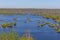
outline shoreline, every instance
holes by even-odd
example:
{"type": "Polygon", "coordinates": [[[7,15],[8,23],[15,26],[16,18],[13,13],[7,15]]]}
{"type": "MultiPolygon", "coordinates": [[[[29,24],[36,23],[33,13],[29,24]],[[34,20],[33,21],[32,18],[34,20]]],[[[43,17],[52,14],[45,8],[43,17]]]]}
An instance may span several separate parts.
{"type": "Polygon", "coordinates": [[[17,9],[13,8],[9,9],[10,8],[3,9],[5,8],[0,8],[0,14],[17,14],[15,13],[22,14],[29,14],[27,13],[35,14],[39,14],[37,15],[43,14],[47,14],[56,15],[60,15],[60,9],[17,9]]]}

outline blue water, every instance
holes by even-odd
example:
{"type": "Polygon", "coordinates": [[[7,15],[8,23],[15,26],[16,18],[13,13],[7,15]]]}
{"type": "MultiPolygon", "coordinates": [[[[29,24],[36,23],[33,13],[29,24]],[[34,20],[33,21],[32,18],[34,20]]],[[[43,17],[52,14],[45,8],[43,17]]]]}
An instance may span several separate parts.
{"type": "MultiPolygon", "coordinates": [[[[1,21],[0,22],[0,24],[4,23],[13,22],[11,23],[16,22],[12,19],[17,17],[17,23],[16,28],[14,25],[13,30],[15,30],[17,34],[20,34],[20,36],[23,35],[24,31],[27,29],[29,29],[32,37],[35,39],[33,40],[60,40],[60,34],[59,33],[55,33],[57,32],[52,28],[51,28],[47,25],[46,25],[43,27],[39,27],[38,29],[37,25],[38,27],[38,20],[41,20],[39,21],[44,20],[46,22],[50,22],[51,24],[55,23],[54,20],[50,19],[42,18],[44,17],[40,16],[35,15],[37,16],[33,15],[0,15],[0,20],[3,20],[1,21]],[[25,22],[27,18],[30,18],[31,22],[29,22],[25,23],[25,22]]],[[[0,26],[0,33],[1,33],[3,29],[1,28],[1,24],[0,26]]],[[[10,30],[7,28],[4,30],[7,32],[10,30]]]]}

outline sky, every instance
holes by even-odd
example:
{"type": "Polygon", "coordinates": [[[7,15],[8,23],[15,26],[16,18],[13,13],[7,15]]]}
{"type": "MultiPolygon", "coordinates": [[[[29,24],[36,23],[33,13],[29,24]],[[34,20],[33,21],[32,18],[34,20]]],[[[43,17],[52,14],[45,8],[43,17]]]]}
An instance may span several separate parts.
{"type": "Polygon", "coordinates": [[[0,0],[0,8],[50,8],[48,9],[53,8],[60,9],[60,0],[0,0]]]}

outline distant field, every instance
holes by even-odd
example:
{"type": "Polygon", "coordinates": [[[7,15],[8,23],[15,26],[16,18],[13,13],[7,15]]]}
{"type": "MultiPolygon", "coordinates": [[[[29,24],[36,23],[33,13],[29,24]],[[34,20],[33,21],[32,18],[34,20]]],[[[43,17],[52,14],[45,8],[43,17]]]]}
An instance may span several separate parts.
{"type": "Polygon", "coordinates": [[[7,13],[11,14],[20,13],[21,14],[26,13],[39,14],[49,14],[47,13],[51,14],[55,15],[54,14],[56,15],[60,15],[60,9],[0,9],[0,14],[9,14],[7,13]]]}

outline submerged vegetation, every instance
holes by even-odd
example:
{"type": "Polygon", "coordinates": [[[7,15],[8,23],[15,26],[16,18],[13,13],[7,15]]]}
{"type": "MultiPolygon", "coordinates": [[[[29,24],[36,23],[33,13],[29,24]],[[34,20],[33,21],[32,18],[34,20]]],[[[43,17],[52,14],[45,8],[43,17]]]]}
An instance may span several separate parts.
{"type": "Polygon", "coordinates": [[[44,21],[43,20],[39,22],[43,22],[43,24],[41,24],[40,23],[38,24],[38,27],[40,27],[43,26],[47,24],[49,27],[53,28],[54,30],[56,30],[57,33],[60,33],[60,30],[59,27],[60,27],[60,16],[57,15],[50,15],[50,14],[42,15],[42,17],[48,20],[48,19],[52,19],[56,23],[52,24],[48,21],[47,22],[44,22],[45,20],[44,21]],[[56,24],[57,23],[57,24],[56,24]]]}
{"type": "Polygon", "coordinates": [[[32,40],[34,39],[30,36],[26,37],[27,35],[26,34],[21,37],[20,36],[20,35],[15,33],[16,32],[7,32],[9,33],[4,32],[0,34],[0,40],[32,40]],[[19,36],[18,36],[18,35],[19,35],[19,36]]]}
{"type": "MultiPolygon", "coordinates": [[[[34,40],[34,38],[31,36],[31,34],[29,33],[29,31],[26,31],[26,33],[21,36],[20,36],[21,35],[15,32],[15,30],[13,31],[13,29],[14,27],[17,27],[17,21],[18,21],[18,17],[15,18],[13,18],[13,20],[14,22],[11,22],[10,21],[5,23],[4,22],[1,25],[1,27],[3,31],[2,33],[0,33],[0,40],[34,40]],[[10,30],[9,32],[5,32],[5,29],[8,28],[10,30]]],[[[54,15],[53,16],[49,14],[46,14],[46,15],[38,15],[38,16],[42,16],[43,20],[40,20],[40,17],[39,17],[39,20],[38,20],[36,18],[37,22],[36,23],[37,23],[37,26],[38,28],[45,27],[45,25],[48,25],[48,27],[53,28],[53,30],[55,30],[57,33],[60,33],[60,28],[59,27],[60,27],[60,16],[57,15],[54,15]],[[52,23],[48,21],[50,19],[54,21],[54,23],[52,23]],[[44,19],[46,19],[45,21],[44,19]],[[47,21],[46,20],[47,20],[47,21]]],[[[24,23],[26,24],[26,23],[31,23],[31,22],[34,24],[33,22],[34,22],[34,20],[31,20],[31,18],[30,17],[27,17],[27,19],[23,21],[22,19],[21,21],[19,20],[20,22],[22,21],[24,23]]],[[[19,15],[20,16],[20,15],[19,15]]],[[[35,15],[34,15],[35,16],[35,15]]],[[[20,24],[21,25],[21,24],[20,24]]],[[[33,27],[32,27],[33,28],[33,27]]]]}
{"type": "MultiPolygon", "coordinates": [[[[9,22],[5,23],[5,22],[1,24],[1,28],[3,29],[3,32],[0,33],[0,40],[33,40],[33,38],[30,34],[29,31],[24,31],[27,32],[20,37],[20,34],[16,33],[15,30],[12,30],[14,26],[17,26],[17,18],[13,18],[14,22],[9,22]],[[5,31],[6,27],[7,28],[11,30],[8,32],[5,31]]],[[[31,20],[29,19],[27,19],[27,22],[31,22],[31,20]]]]}
{"type": "Polygon", "coordinates": [[[2,33],[0,33],[0,40],[33,40],[33,38],[31,36],[29,32],[29,31],[25,31],[26,32],[25,34],[24,33],[22,37],[20,37],[20,34],[17,33],[15,31],[10,30],[9,32],[5,32],[5,30],[4,30],[5,28],[9,28],[12,29],[13,28],[13,25],[16,26],[16,22],[14,22],[14,24],[12,24],[12,22],[9,22],[6,24],[6,23],[3,23],[1,25],[3,29],[3,32],[2,33]],[[17,35],[19,35],[18,37],[17,35]],[[28,33],[28,34],[27,34],[28,33]],[[28,36],[27,36],[28,35],[28,36]]]}

